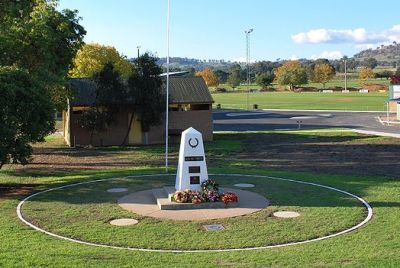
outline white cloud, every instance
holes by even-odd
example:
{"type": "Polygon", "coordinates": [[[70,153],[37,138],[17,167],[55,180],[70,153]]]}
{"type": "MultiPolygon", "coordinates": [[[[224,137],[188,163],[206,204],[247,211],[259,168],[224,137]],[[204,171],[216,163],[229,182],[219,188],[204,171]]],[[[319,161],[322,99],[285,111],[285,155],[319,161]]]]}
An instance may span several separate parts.
{"type": "Polygon", "coordinates": [[[375,44],[359,44],[355,45],[356,48],[361,50],[372,49],[376,48],[378,46],[375,44]]]}
{"type": "Polygon", "coordinates": [[[298,56],[294,55],[293,55],[288,59],[291,60],[297,60],[300,58],[298,56]]]}
{"type": "Polygon", "coordinates": [[[394,25],[392,28],[378,32],[374,32],[368,31],[364,28],[348,29],[313,29],[307,32],[301,32],[297,34],[291,36],[293,41],[299,44],[303,44],[307,43],[314,44],[328,43],[329,44],[352,43],[358,46],[364,47],[373,45],[374,46],[378,44],[389,43],[394,42],[392,41],[400,42],[400,25],[394,25]]]}
{"type": "Polygon", "coordinates": [[[324,51],[318,55],[312,55],[311,58],[312,59],[314,60],[324,58],[322,59],[327,59],[332,60],[339,59],[343,57],[343,54],[339,51],[324,51]]]}

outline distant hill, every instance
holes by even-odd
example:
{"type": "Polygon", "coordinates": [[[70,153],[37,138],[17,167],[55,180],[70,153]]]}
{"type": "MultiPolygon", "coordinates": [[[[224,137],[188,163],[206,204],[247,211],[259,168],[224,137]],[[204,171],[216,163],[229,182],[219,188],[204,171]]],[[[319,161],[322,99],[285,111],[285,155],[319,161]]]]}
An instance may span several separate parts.
{"type": "Polygon", "coordinates": [[[378,47],[375,49],[368,49],[360,52],[354,55],[354,59],[361,62],[362,61],[368,58],[375,58],[380,66],[388,66],[395,67],[397,63],[399,66],[400,64],[400,44],[394,42],[390,45],[382,45],[378,47]]]}
{"type": "MultiPolygon", "coordinates": [[[[174,69],[189,70],[187,69],[193,68],[197,71],[202,70],[208,67],[214,69],[224,70],[228,70],[230,66],[234,64],[233,62],[222,60],[204,60],[189,58],[175,57],[171,57],[170,60],[171,68],[174,69]]],[[[165,66],[166,62],[166,58],[161,58],[158,60],[158,64],[162,66],[165,66]]]]}

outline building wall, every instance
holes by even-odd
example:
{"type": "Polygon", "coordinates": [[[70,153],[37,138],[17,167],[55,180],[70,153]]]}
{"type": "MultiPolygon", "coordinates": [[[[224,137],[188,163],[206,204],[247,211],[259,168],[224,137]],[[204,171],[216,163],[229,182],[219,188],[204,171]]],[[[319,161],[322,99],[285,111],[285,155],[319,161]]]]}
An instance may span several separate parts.
{"type": "MultiPolygon", "coordinates": [[[[128,114],[126,111],[122,111],[115,116],[116,122],[108,129],[100,133],[94,133],[92,145],[95,146],[116,146],[121,145],[128,129],[128,114]]],[[[79,124],[79,120],[82,115],[71,112],[70,115],[70,136],[71,146],[86,146],[90,144],[90,132],[85,129],[81,128],[79,124]]]]}
{"type": "Polygon", "coordinates": [[[202,110],[180,111],[170,111],[170,118],[169,129],[174,130],[180,130],[182,131],[190,127],[192,127],[201,132],[205,141],[213,141],[213,128],[212,109],[208,110],[202,110]]]}
{"type": "MultiPolygon", "coordinates": [[[[191,126],[201,132],[205,141],[209,141],[213,140],[213,131],[212,110],[198,110],[194,111],[169,111],[169,126],[171,137],[171,142],[180,142],[180,133],[191,126]]],[[[125,109],[116,115],[116,123],[112,125],[112,127],[103,132],[94,134],[92,145],[95,146],[120,146],[128,130],[129,120],[129,111],[125,109]]],[[[69,139],[66,137],[66,143],[71,146],[86,146],[90,144],[90,132],[80,127],[79,120],[82,115],[71,112],[65,116],[69,116],[70,135],[69,139]]],[[[157,126],[151,127],[147,135],[148,140],[148,144],[163,144],[165,141],[165,119],[163,123],[157,126]]],[[[141,128],[132,128],[125,145],[140,145],[129,141],[129,136],[133,136],[132,131],[136,131],[141,128]]],[[[146,143],[146,137],[145,133],[142,133],[142,144],[146,143]]],[[[139,124],[139,121],[135,121],[135,124],[139,124]]]]}

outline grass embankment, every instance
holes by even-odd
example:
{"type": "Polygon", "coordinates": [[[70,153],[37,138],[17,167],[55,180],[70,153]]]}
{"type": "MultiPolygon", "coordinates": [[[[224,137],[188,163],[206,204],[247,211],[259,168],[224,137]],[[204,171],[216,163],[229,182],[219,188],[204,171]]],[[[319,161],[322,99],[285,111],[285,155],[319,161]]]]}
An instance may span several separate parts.
{"type": "MultiPolygon", "coordinates": [[[[314,182],[329,185],[352,192],[366,199],[374,208],[374,219],[360,230],[336,238],[314,243],[277,249],[239,252],[181,254],[137,252],[91,247],[60,240],[40,233],[26,226],[18,220],[15,210],[20,198],[12,197],[0,201],[0,266],[5,267],[114,267],[118,266],[125,267],[178,267],[231,266],[238,267],[261,266],[284,266],[301,267],[320,266],[395,267],[400,264],[400,239],[397,234],[400,227],[400,196],[399,192],[400,182],[396,177],[341,175],[339,169],[324,173],[297,172],[291,171],[293,165],[282,171],[263,168],[265,164],[264,160],[252,161],[243,156],[252,152],[246,151],[252,141],[260,141],[265,135],[274,140],[282,139],[281,133],[261,134],[218,134],[215,142],[207,144],[208,160],[212,172],[264,174],[314,182]]],[[[61,226],[77,235],[96,236],[87,231],[88,225],[80,231],[76,222],[97,221],[100,226],[115,212],[106,196],[93,197],[90,193],[85,195],[83,191],[96,191],[96,184],[93,189],[76,189],[51,196],[42,196],[43,200],[32,200],[31,205],[38,209],[36,213],[29,215],[36,217],[46,216],[40,224],[61,226]],[[78,197],[101,200],[106,202],[104,209],[90,211],[90,206],[96,206],[102,203],[88,202],[86,208],[78,197]],[[91,214],[82,219],[70,217],[75,214],[85,215],[89,210],[91,214]]],[[[78,181],[85,181],[110,177],[121,177],[137,173],[160,172],[161,161],[145,166],[137,165],[135,160],[130,167],[118,167],[107,170],[86,170],[72,169],[68,171],[20,169],[7,167],[0,172],[0,182],[16,185],[30,183],[37,191],[78,181]]],[[[381,147],[383,143],[392,147],[398,146],[398,140],[359,135],[352,133],[334,133],[329,132],[294,132],[285,136],[292,135],[292,142],[284,140],[285,144],[290,143],[294,146],[303,143],[308,146],[316,144],[327,147],[331,143],[338,144],[343,149],[350,147],[360,148],[360,158],[367,153],[363,150],[368,149],[368,156],[381,147]]],[[[316,226],[316,231],[331,227],[346,218],[335,219],[333,208],[343,212],[352,207],[347,201],[311,193],[303,199],[300,194],[279,196],[280,187],[286,191],[285,185],[280,185],[276,192],[267,185],[259,190],[269,192],[278,202],[273,205],[285,204],[294,209],[317,210],[324,209],[333,213],[331,222],[322,221],[316,226]]],[[[115,161],[120,153],[129,152],[133,159],[147,158],[150,148],[153,152],[162,151],[162,147],[96,150],[91,153],[109,154],[110,162],[115,161]]],[[[303,230],[304,224],[294,224],[276,232],[270,236],[256,225],[247,230],[253,235],[260,230],[260,239],[272,240],[286,231],[295,229],[299,233],[309,234],[315,230],[303,230]]],[[[237,235],[232,242],[219,241],[222,232],[208,238],[216,243],[206,242],[211,245],[226,243],[258,243],[248,238],[240,240],[237,235]]],[[[156,227],[153,230],[153,239],[145,243],[156,242],[164,232],[170,231],[156,227]]],[[[268,152],[265,148],[252,146],[253,154],[268,152]]],[[[307,161],[325,165],[324,159],[312,158],[307,161]]],[[[99,241],[107,236],[113,240],[114,234],[98,234],[99,241]]],[[[185,228],[191,228],[191,223],[184,227],[184,235],[189,236],[198,234],[188,233],[185,228]]],[[[90,155],[77,156],[83,164],[90,155]]],[[[115,237],[121,238],[122,229],[116,229],[115,237]]],[[[143,232],[133,239],[143,242],[143,232]]],[[[358,163],[350,160],[356,174],[358,163]]],[[[111,185],[99,185],[100,192],[111,185]]],[[[147,181],[141,181],[136,187],[147,185],[147,181]]],[[[293,149],[292,154],[298,155],[300,151],[293,149]]],[[[344,158],[338,161],[344,163],[350,161],[344,158]]],[[[234,183],[233,179],[222,183],[227,184],[234,183]]],[[[94,231],[100,231],[99,226],[94,226],[94,231]]],[[[272,222],[267,216],[264,223],[272,222]]],[[[148,183],[158,183],[156,179],[148,183]]],[[[178,231],[174,225],[171,230],[178,231]]],[[[357,154],[352,148],[351,154],[357,154]]],[[[251,181],[259,185],[260,181],[251,181]]],[[[191,237],[184,237],[188,242],[191,237]]],[[[193,246],[197,241],[190,241],[193,246]]],[[[201,240],[205,238],[195,236],[201,240]]]]}

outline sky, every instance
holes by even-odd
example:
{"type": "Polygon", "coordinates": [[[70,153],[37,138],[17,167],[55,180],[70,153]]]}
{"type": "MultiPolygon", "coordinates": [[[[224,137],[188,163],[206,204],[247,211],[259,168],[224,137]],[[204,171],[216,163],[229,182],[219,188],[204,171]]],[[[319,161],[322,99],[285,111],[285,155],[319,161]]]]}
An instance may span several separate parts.
{"type": "MultiPolygon", "coordinates": [[[[400,42],[400,0],[377,1],[373,0],[229,0],[171,0],[170,56],[175,57],[184,57],[202,59],[213,59],[231,61],[244,61],[246,56],[245,30],[253,28],[250,39],[251,57],[252,61],[307,58],[313,59],[320,58],[336,59],[345,55],[350,57],[363,49],[372,48],[395,41],[400,42]]],[[[59,9],[77,9],[82,19],[81,23],[87,31],[85,42],[89,43],[93,42],[116,47],[121,53],[128,57],[137,57],[137,46],[141,46],[141,52],[147,51],[162,57],[167,55],[166,21],[167,17],[167,0],[60,0],[59,9]]]]}

